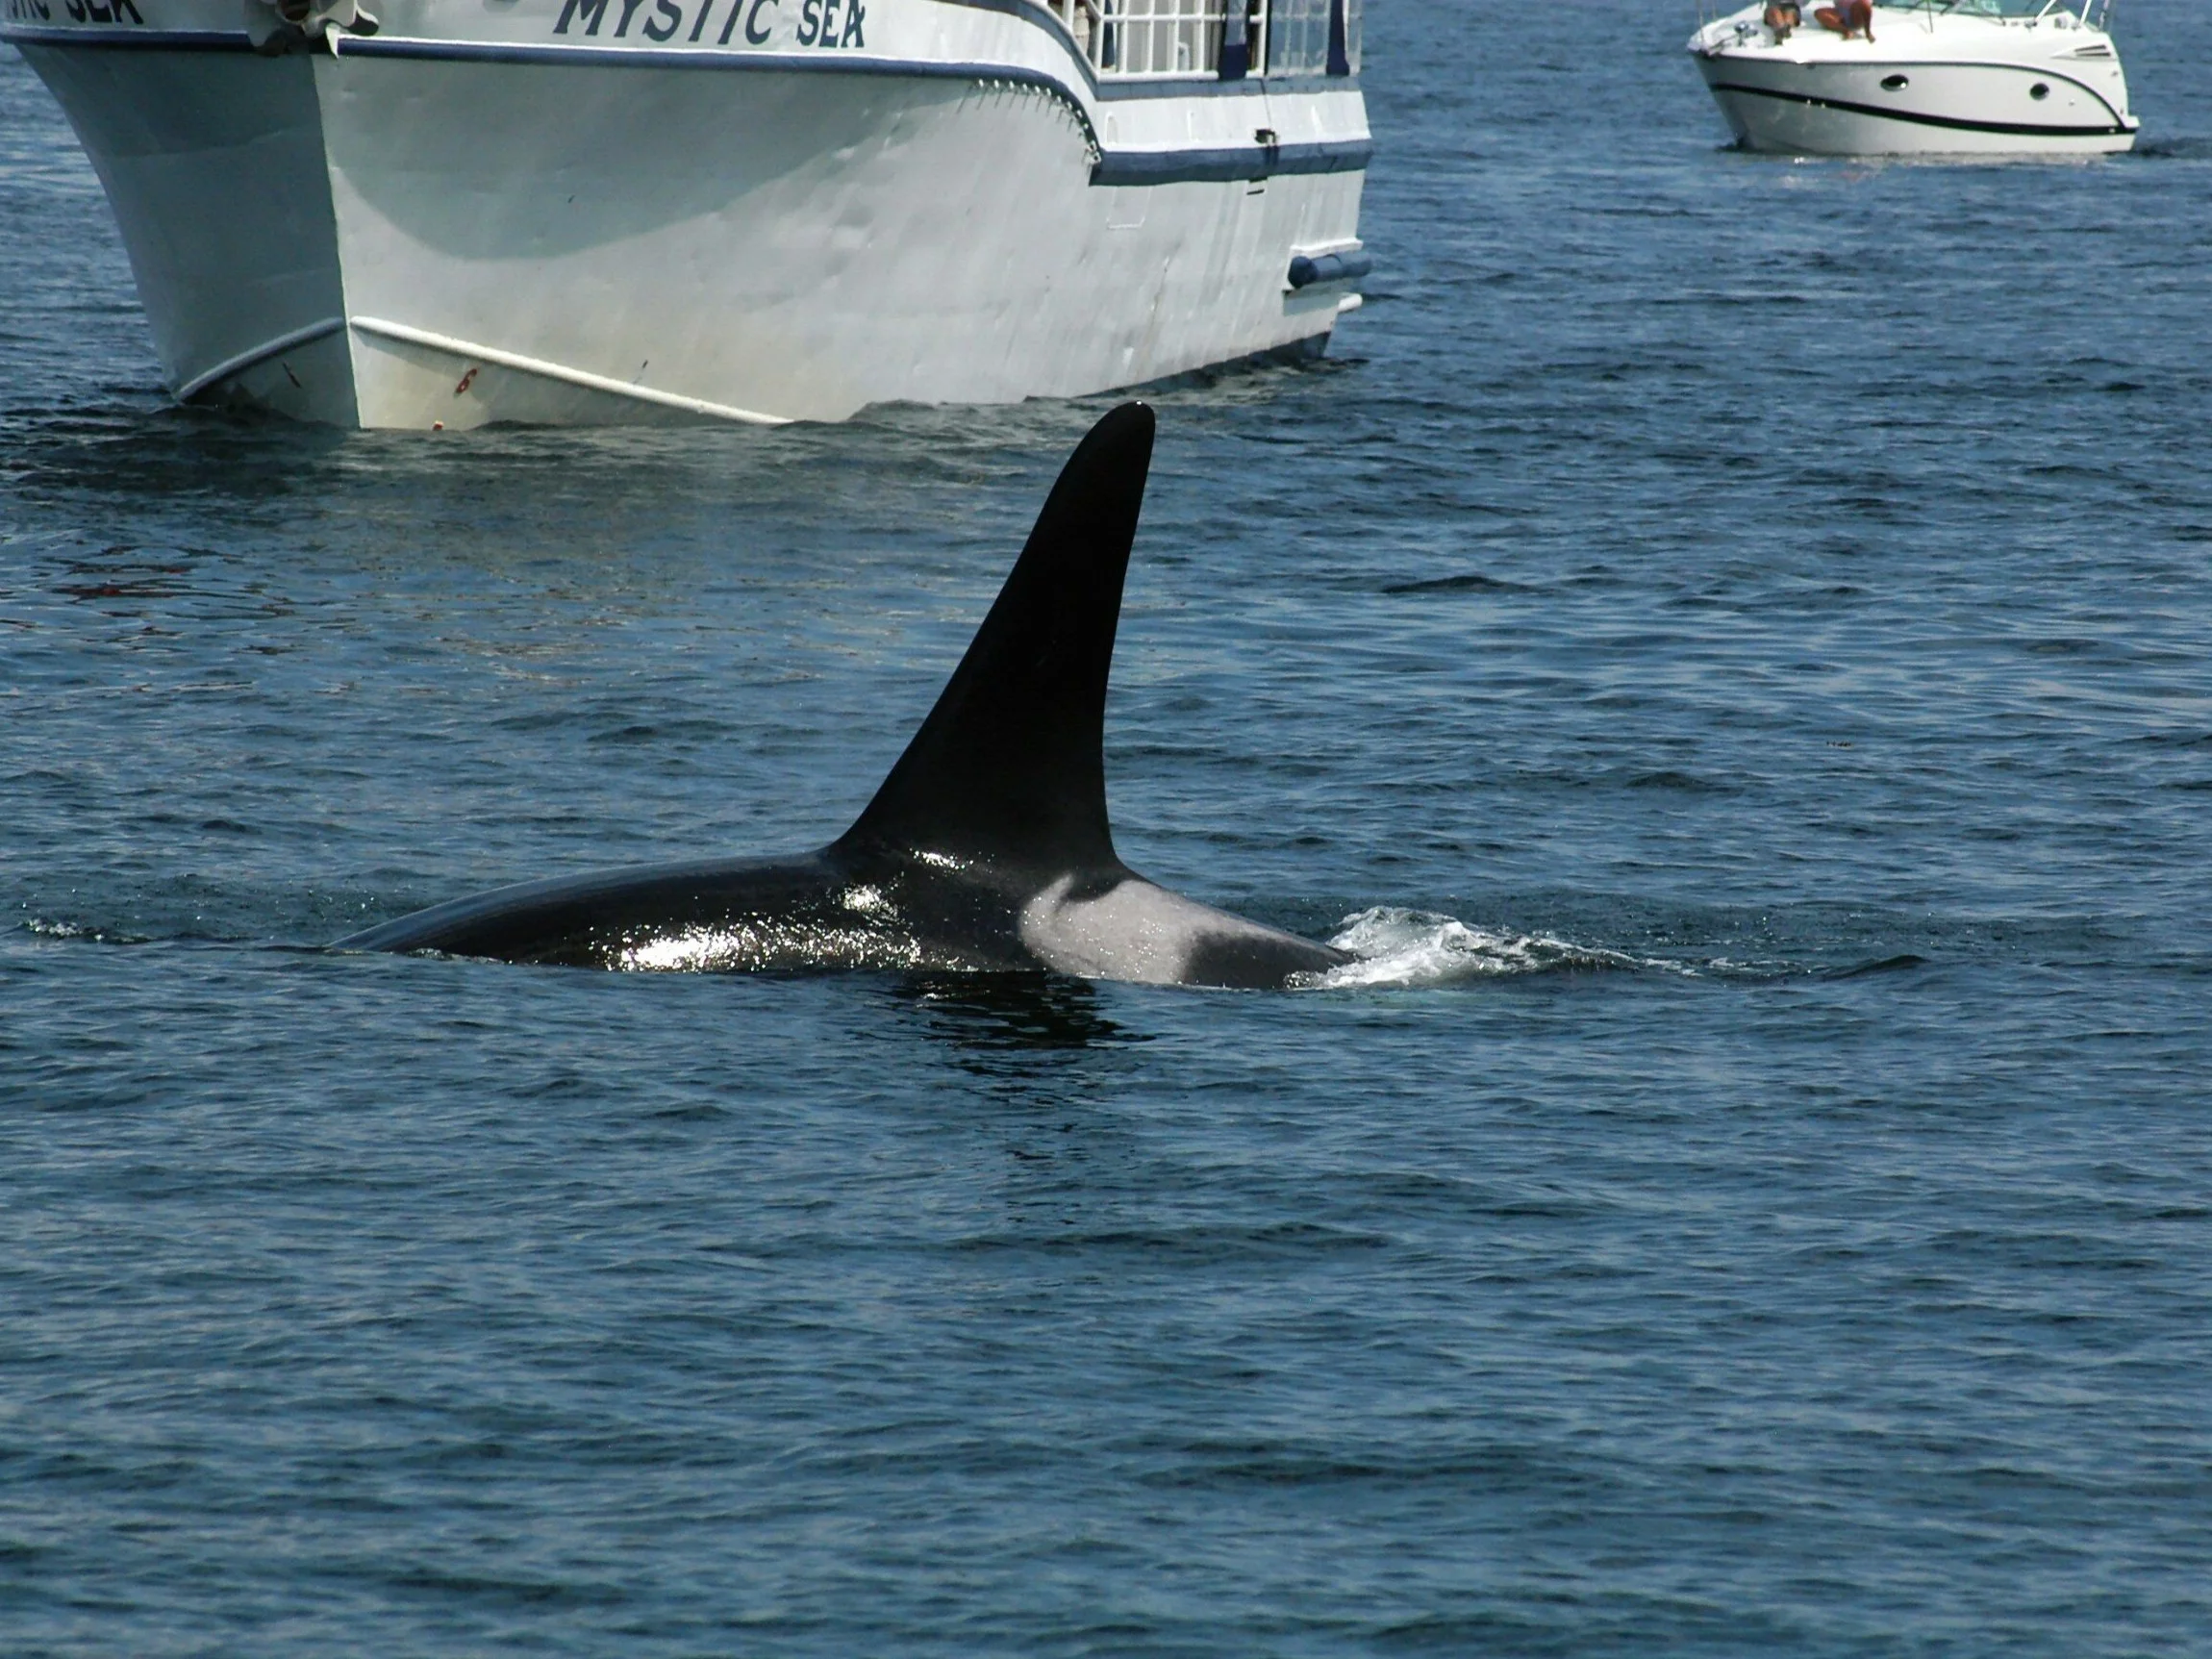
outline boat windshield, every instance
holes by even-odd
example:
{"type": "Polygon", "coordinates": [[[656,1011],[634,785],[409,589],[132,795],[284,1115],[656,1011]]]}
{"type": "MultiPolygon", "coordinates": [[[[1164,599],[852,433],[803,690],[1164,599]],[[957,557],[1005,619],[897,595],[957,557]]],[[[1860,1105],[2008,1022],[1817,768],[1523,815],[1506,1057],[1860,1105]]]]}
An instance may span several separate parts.
{"type": "Polygon", "coordinates": [[[2076,13],[2077,8],[2064,0],[1875,0],[1883,9],[2006,18],[2034,18],[2051,12],[2076,13]]]}

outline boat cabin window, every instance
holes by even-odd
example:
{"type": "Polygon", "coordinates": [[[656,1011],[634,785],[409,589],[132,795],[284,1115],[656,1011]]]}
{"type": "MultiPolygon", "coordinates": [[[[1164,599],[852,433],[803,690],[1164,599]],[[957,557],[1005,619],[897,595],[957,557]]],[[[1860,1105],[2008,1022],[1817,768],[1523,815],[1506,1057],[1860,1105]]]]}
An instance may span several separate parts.
{"type": "Polygon", "coordinates": [[[1229,73],[1284,76],[1359,73],[1362,0],[1043,0],[1048,12],[1067,28],[1078,48],[1100,76],[1118,79],[1214,76],[1222,73],[1224,36],[1242,35],[1245,49],[1229,73]]]}
{"type": "Polygon", "coordinates": [[[1324,73],[1326,65],[1327,40],[1330,19],[1327,0],[1274,0],[1271,11],[1269,65],[1270,73],[1293,75],[1324,73]]]}

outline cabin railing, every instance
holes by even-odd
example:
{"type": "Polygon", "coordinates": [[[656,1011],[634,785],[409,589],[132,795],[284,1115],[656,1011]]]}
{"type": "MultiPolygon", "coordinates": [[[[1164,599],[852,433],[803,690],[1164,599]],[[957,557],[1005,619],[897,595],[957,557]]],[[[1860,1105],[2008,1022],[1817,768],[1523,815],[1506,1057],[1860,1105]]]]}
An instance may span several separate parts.
{"type": "Polygon", "coordinates": [[[1359,52],[1361,0],[1043,0],[1047,10],[1066,27],[1078,49],[1101,77],[1121,80],[1211,77],[1237,79],[1246,75],[1356,74],[1359,52]]]}
{"type": "Polygon", "coordinates": [[[1207,76],[1219,73],[1226,12],[1241,0],[1046,0],[1047,8],[1066,27],[1096,72],[1120,78],[1164,78],[1207,76]]]}

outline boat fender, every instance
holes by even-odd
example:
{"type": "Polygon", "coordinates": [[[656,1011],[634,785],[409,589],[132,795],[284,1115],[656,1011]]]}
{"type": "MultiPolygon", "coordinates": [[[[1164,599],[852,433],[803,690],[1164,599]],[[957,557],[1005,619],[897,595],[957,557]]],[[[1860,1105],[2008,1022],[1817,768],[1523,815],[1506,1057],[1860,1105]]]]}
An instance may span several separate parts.
{"type": "Polygon", "coordinates": [[[1372,267],[1372,257],[1363,252],[1326,253],[1315,256],[1299,255],[1292,259],[1287,279],[1292,289],[1300,289],[1320,284],[1354,281],[1369,274],[1372,267]]]}
{"type": "Polygon", "coordinates": [[[340,33],[367,36],[379,32],[379,19],[357,0],[243,0],[244,29],[256,51],[275,56],[293,50],[310,49],[319,41],[335,47],[335,36],[340,33]]]}

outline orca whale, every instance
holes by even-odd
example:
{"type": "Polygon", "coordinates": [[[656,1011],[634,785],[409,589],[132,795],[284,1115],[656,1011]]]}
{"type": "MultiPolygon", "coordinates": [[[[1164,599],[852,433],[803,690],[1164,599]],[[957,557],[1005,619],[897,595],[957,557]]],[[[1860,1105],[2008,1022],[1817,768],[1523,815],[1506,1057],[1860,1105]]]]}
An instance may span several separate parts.
{"type": "Polygon", "coordinates": [[[1278,988],[1350,960],[1343,951],[1187,899],[1136,875],[1116,854],[1108,819],[1102,756],[1105,699],[1125,576],[1148,471],[1155,423],[1149,408],[1132,402],[1106,415],[1081,442],[1059,477],[1011,574],[928,716],[860,817],[832,844],[795,859],[689,863],[519,884],[437,906],[346,937],[336,947],[599,968],[787,972],[852,968],[982,971],[1047,969],[1087,978],[1232,988],[1278,988]]]}

